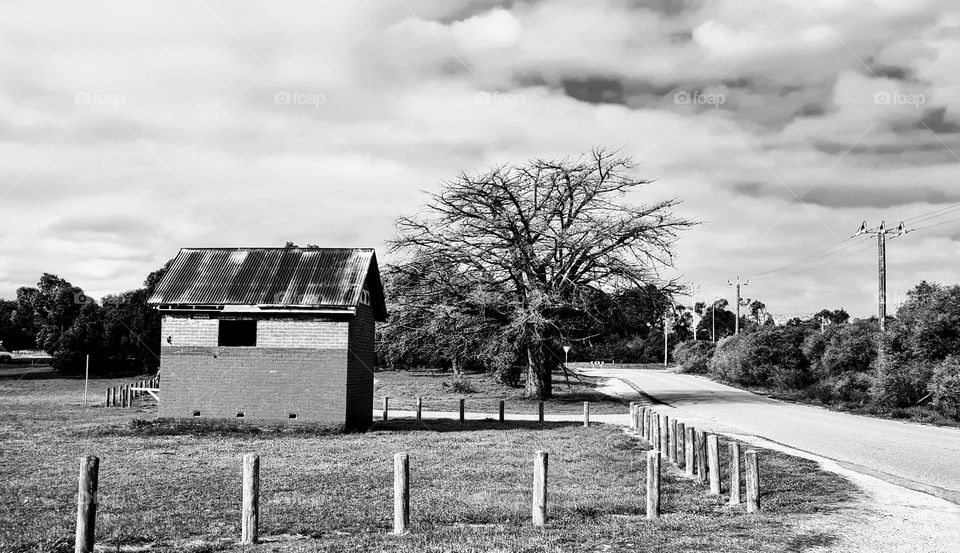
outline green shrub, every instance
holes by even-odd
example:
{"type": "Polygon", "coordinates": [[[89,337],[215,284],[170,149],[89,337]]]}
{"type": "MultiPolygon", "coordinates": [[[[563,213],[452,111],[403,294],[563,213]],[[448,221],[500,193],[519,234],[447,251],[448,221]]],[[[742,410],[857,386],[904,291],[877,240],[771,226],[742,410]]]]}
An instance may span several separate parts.
{"type": "Polygon", "coordinates": [[[683,373],[704,374],[708,372],[710,362],[713,356],[716,346],[712,342],[702,341],[686,341],[679,344],[674,348],[673,353],[674,359],[683,373]]]}
{"type": "Polygon", "coordinates": [[[873,385],[873,378],[866,374],[854,372],[842,375],[836,378],[832,383],[832,395],[835,400],[845,402],[863,404],[870,400],[870,390],[873,385]]]}
{"type": "Polygon", "coordinates": [[[757,332],[732,337],[719,344],[710,365],[710,371],[718,378],[740,385],[773,387],[782,390],[795,390],[804,388],[813,381],[808,360],[804,355],[802,347],[806,336],[805,330],[800,327],[771,327],[761,327],[757,332]]]}
{"type": "Polygon", "coordinates": [[[954,356],[950,356],[938,365],[934,370],[929,386],[929,390],[932,395],[932,406],[944,415],[960,420],[960,359],[954,356]]]}
{"type": "Polygon", "coordinates": [[[899,407],[909,407],[920,401],[926,394],[932,375],[932,370],[929,363],[924,361],[913,360],[905,356],[888,353],[883,358],[878,359],[876,375],[870,394],[874,402],[879,406],[888,408],[899,407]]]}

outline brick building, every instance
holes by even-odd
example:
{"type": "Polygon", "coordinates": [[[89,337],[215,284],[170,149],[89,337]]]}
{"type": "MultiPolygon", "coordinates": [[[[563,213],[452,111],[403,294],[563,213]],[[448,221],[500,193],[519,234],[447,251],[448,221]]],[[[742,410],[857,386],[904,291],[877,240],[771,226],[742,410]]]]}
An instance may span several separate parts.
{"type": "Polygon", "coordinates": [[[365,428],[371,423],[373,406],[374,324],[387,316],[376,257],[373,249],[284,248],[182,249],[148,302],[162,313],[160,418],[294,424],[343,424],[349,428],[365,428]]]}

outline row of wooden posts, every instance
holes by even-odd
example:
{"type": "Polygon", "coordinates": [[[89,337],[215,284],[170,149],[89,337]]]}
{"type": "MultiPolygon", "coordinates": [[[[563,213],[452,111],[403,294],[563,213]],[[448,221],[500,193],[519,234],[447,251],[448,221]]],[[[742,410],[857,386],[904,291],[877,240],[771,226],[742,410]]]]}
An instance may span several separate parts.
{"type": "MultiPolygon", "coordinates": [[[[590,412],[590,407],[589,402],[583,402],[583,426],[589,426],[590,412]]],[[[387,422],[389,415],[389,396],[383,396],[382,420],[387,422]]],[[[465,403],[465,399],[461,398],[459,401],[459,419],[460,423],[464,423],[466,414],[465,403]]],[[[505,422],[505,401],[500,399],[498,407],[498,418],[499,422],[505,422]]],[[[418,397],[416,404],[416,420],[421,420],[423,403],[422,398],[418,397]]],[[[538,421],[543,424],[545,413],[544,402],[540,401],[538,404],[538,421]]]]}
{"type": "MultiPolygon", "coordinates": [[[[654,448],[647,453],[647,519],[657,518],[660,514],[660,479],[661,463],[663,459],[685,470],[686,476],[693,478],[700,484],[709,484],[709,494],[721,496],[722,492],[718,435],[704,432],[650,408],[631,402],[630,409],[630,429],[654,448]]],[[[741,457],[741,444],[731,440],[728,444],[729,454],[729,504],[738,506],[743,500],[741,496],[741,463],[745,472],[746,506],[747,513],[760,511],[759,490],[759,465],[756,450],[747,450],[741,457]]]]}
{"type": "Polygon", "coordinates": [[[131,407],[133,399],[145,393],[131,388],[159,388],[159,374],[149,379],[139,381],[129,384],[110,387],[106,388],[105,407],[120,407],[127,408],[131,407]]]}
{"type": "MultiPolygon", "coordinates": [[[[654,448],[647,453],[646,496],[646,515],[649,520],[660,517],[661,462],[665,458],[679,468],[685,468],[687,476],[695,477],[700,484],[709,481],[711,495],[721,495],[719,452],[719,436],[708,434],[646,407],[630,403],[630,429],[654,448]]],[[[80,459],[79,487],[75,553],[89,553],[93,551],[96,513],[99,459],[93,455],[80,459]]],[[[243,456],[241,526],[241,544],[253,544],[259,540],[259,454],[248,453],[243,456]]],[[[401,534],[408,532],[410,517],[409,456],[405,451],[394,455],[394,533],[401,534]]],[[[540,528],[547,523],[547,496],[548,452],[537,450],[534,456],[532,507],[532,523],[540,528]]],[[[749,449],[745,454],[747,512],[759,511],[759,479],[757,453],[749,449]]],[[[730,441],[730,504],[740,504],[740,443],[730,441]]],[[[584,402],[583,426],[589,426],[589,402],[584,402]]],[[[388,415],[388,399],[384,397],[384,421],[388,415]]],[[[503,421],[504,404],[500,401],[500,420],[503,421]]],[[[460,417],[463,421],[464,403],[461,399],[460,417]]],[[[543,405],[541,401],[539,410],[541,423],[543,419],[543,405]]],[[[418,419],[421,404],[418,398],[418,419]]]]}

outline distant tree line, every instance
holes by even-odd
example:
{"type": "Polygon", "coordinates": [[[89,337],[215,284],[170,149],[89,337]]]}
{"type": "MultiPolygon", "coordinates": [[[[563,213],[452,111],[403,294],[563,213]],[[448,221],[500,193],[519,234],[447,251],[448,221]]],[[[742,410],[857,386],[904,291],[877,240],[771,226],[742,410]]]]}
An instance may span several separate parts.
{"type": "Polygon", "coordinates": [[[146,304],[168,267],[169,264],[147,276],[142,288],[106,296],[98,302],[87,296],[81,288],[56,275],[44,273],[35,287],[22,287],[17,290],[15,301],[0,299],[0,339],[7,350],[44,350],[51,356],[53,367],[64,375],[83,375],[87,355],[90,359],[91,375],[97,375],[156,370],[159,365],[160,315],[146,304]]]}
{"type": "Polygon", "coordinates": [[[943,416],[960,421],[960,285],[947,286],[923,282],[908,293],[907,299],[887,322],[885,332],[880,334],[877,318],[851,320],[845,310],[824,310],[809,318],[795,318],[782,325],[747,325],[738,336],[725,337],[715,345],[710,342],[683,342],[673,352],[683,371],[708,374],[718,379],[742,386],[770,389],[801,399],[863,410],[924,418],[943,416]]]}

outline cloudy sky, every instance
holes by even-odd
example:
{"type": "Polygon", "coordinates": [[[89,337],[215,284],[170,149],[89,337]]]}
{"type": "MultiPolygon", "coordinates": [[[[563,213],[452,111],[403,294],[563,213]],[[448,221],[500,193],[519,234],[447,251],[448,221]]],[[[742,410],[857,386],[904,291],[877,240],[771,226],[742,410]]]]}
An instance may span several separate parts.
{"type": "Polygon", "coordinates": [[[848,239],[865,219],[873,226],[907,219],[917,231],[888,244],[890,302],[894,308],[906,290],[921,280],[960,282],[960,100],[960,9],[955,0],[624,0],[524,2],[442,1],[261,3],[226,1],[76,3],[0,0],[0,297],[10,297],[45,271],[57,273],[96,296],[139,286],[144,276],[186,246],[280,246],[287,240],[333,246],[383,246],[399,213],[415,210],[443,178],[498,163],[581,153],[597,145],[619,147],[639,163],[638,175],[658,180],[630,198],[637,203],[675,196],[685,201],[680,213],[704,222],[677,244],[676,270],[708,297],[732,293],[725,281],[740,275],[753,281],[744,293],[764,300],[774,314],[804,314],[841,305],[859,317],[876,312],[876,246],[866,238],[848,239]]]}

